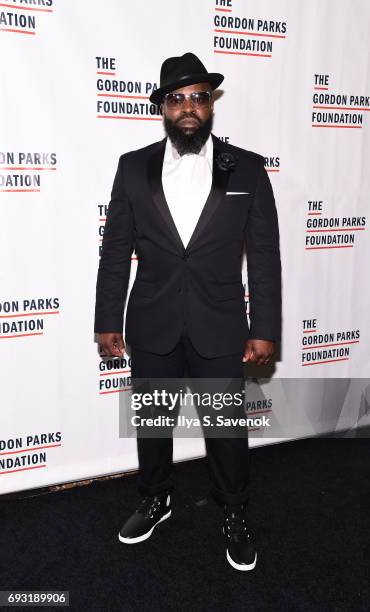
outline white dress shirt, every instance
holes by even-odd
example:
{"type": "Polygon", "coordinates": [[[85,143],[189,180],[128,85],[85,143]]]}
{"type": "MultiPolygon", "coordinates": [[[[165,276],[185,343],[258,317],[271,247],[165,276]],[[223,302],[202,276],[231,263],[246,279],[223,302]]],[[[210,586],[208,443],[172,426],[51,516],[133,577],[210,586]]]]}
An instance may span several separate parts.
{"type": "Polygon", "coordinates": [[[199,153],[200,154],[187,154],[180,156],[168,137],[167,139],[162,171],[162,181],[165,197],[175,224],[185,247],[187,246],[208,196],[212,185],[213,149],[213,142],[211,134],[199,153]]]}

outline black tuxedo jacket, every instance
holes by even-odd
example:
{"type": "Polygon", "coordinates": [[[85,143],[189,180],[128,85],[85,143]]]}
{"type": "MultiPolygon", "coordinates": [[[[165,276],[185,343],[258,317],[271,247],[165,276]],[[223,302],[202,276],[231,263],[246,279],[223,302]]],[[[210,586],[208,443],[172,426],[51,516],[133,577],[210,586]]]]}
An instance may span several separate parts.
{"type": "Polygon", "coordinates": [[[136,251],[138,262],[137,274],[130,294],[126,313],[125,338],[128,345],[159,354],[168,353],[174,348],[185,326],[189,337],[200,354],[209,358],[243,351],[246,339],[253,338],[279,341],[281,332],[281,273],[278,220],[272,189],[262,156],[224,143],[212,134],[214,150],[212,187],[189,243],[185,248],[178,233],[165,198],[161,178],[166,139],[120,156],[107,215],[96,287],[95,332],[122,332],[124,307],[128,286],[132,252],[136,251]],[[250,330],[246,316],[241,270],[244,245],[246,250],[250,306],[250,330]],[[220,152],[230,153],[237,161],[234,169],[221,169],[217,161],[220,152]]]}

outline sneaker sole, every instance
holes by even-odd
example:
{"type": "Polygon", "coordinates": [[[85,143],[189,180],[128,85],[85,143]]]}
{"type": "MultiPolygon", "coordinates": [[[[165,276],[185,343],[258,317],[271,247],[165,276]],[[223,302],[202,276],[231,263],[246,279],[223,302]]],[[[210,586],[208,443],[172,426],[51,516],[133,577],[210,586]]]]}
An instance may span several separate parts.
{"type": "Polygon", "coordinates": [[[129,544],[131,544],[138,543],[147,539],[150,537],[155,527],[160,523],[167,519],[171,516],[172,511],[171,510],[160,519],[159,520],[149,531],[142,535],[135,538],[125,538],[119,534],[118,535],[119,540],[124,543],[129,544]]]}
{"type": "Polygon", "coordinates": [[[228,549],[226,552],[226,557],[230,565],[234,568],[238,570],[245,571],[249,571],[255,568],[257,559],[257,553],[255,554],[255,558],[253,562],[250,564],[238,564],[233,560],[229,554],[228,549]]]}

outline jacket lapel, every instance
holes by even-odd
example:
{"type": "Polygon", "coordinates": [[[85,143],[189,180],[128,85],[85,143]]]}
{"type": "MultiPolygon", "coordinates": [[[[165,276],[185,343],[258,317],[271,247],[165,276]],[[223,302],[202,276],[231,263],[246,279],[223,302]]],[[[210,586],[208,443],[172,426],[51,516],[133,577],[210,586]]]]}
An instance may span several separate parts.
{"type": "Polygon", "coordinates": [[[226,148],[223,142],[212,135],[213,143],[213,169],[211,189],[189,242],[185,248],[175,224],[166,200],[162,183],[162,169],[166,143],[166,138],[162,140],[156,152],[149,158],[147,168],[149,184],[153,199],[160,213],[168,228],[177,248],[183,253],[192,249],[195,243],[201,236],[217,208],[222,201],[225,195],[229,176],[229,172],[221,170],[216,161],[217,154],[226,148]]]}
{"type": "Polygon", "coordinates": [[[147,166],[148,179],[153,199],[175,242],[178,248],[183,252],[185,248],[177,229],[167,203],[164,192],[162,182],[162,169],[166,143],[166,138],[161,142],[157,151],[149,158],[147,166]]]}
{"type": "Polygon", "coordinates": [[[218,153],[225,149],[222,141],[212,135],[213,143],[213,159],[212,184],[210,192],[207,199],[186,249],[189,250],[193,247],[196,241],[200,238],[213,215],[225,196],[226,192],[229,175],[229,171],[224,171],[220,169],[216,161],[218,153]]]}

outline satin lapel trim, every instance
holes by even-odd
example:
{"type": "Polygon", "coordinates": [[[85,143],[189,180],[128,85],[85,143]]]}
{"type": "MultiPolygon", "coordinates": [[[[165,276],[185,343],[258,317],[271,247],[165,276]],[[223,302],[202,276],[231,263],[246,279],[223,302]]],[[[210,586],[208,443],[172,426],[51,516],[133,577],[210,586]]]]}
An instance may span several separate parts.
{"type": "Polygon", "coordinates": [[[213,153],[213,161],[212,184],[210,192],[201,213],[196,226],[188,244],[185,250],[190,250],[194,245],[195,242],[200,238],[215,212],[222,201],[226,194],[227,186],[230,172],[221,170],[215,160],[217,155],[222,149],[213,136],[213,142],[214,146],[213,153]]]}
{"type": "Polygon", "coordinates": [[[165,197],[162,181],[162,169],[166,143],[166,138],[157,151],[149,158],[147,166],[148,179],[153,199],[162,217],[165,222],[178,249],[184,252],[185,247],[182,241],[172,216],[165,197]]]}

